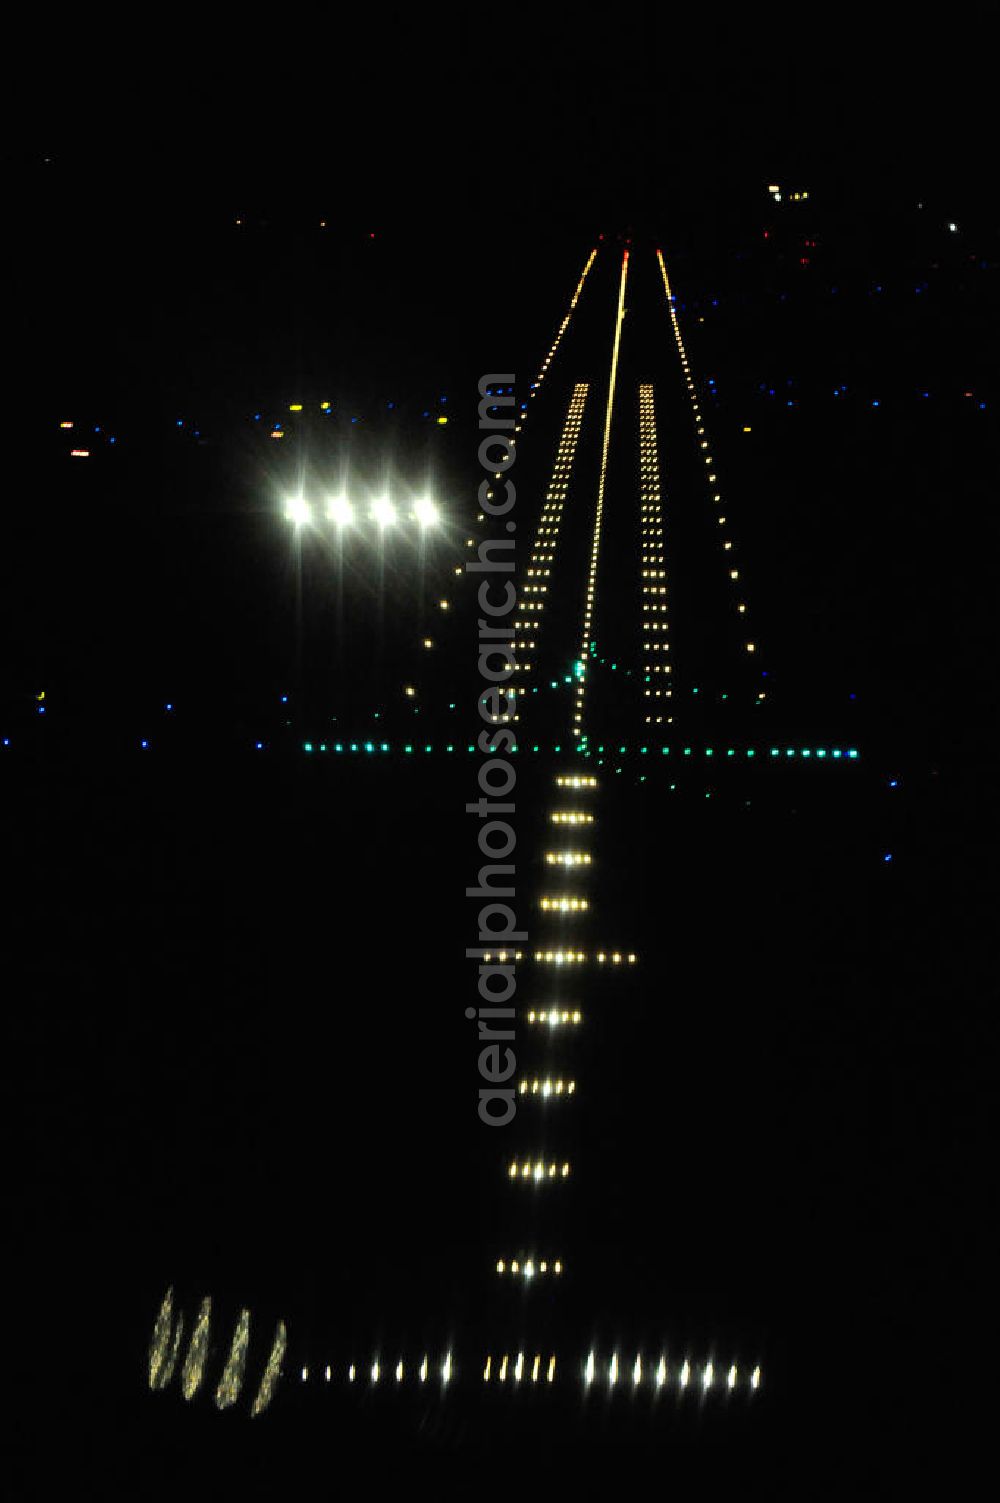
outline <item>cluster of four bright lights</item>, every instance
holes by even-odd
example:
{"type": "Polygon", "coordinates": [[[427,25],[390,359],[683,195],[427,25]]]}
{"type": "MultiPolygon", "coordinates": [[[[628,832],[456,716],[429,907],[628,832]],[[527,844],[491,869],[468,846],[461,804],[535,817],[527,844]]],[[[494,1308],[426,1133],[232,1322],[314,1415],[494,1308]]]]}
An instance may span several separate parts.
{"type": "MultiPolygon", "coordinates": [[[[325,508],[325,517],[340,527],[350,526],[357,518],[356,508],[345,495],[328,497],[325,508]]],[[[370,519],[376,523],[380,529],[385,529],[401,519],[401,513],[388,497],[383,496],[375,499],[371,504],[369,512],[370,519]]],[[[301,495],[288,498],[285,504],[285,517],[297,526],[306,525],[313,520],[313,504],[301,495]]],[[[411,514],[422,528],[434,526],[440,519],[438,508],[431,499],[421,498],[412,503],[411,514]]]]}

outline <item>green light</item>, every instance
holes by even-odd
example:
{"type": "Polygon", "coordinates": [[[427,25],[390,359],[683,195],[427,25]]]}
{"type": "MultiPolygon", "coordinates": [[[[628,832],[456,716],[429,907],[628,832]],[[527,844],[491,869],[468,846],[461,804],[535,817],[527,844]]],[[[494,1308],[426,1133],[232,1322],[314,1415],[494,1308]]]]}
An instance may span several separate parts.
{"type": "Polygon", "coordinates": [[[727,756],[732,758],[735,754],[734,748],[729,748],[727,751],[727,756]]]}
{"type": "Polygon", "coordinates": [[[326,752],[327,748],[326,743],[320,743],[320,752],[326,752]]]}
{"type": "Polygon", "coordinates": [[[446,747],[446,752],[451,753],[454,751],[454,745],[449,743],[446,747]]]}
{"type": "Polygon", "coordinates": [[[803,757],[807,757],[811,756],[811,749],[803,749],[801,754],[803,757]]]}
{"type": "Polygon", "coordinates": [[[779,749],[775,748],[771,748],[770,753],[772,757],[777,757],[779,754],[779,749]]]}
{"type": "Polygon", "coordinates": [[[339,743],[335,744],[335,752],[339,753],[343,751],[343,745],[339,743]]]}
{"type": "Polygon", "coordinates": [[[789,757],[795,757],[795,748],[788,748],[786,754],[789,757]]]}
{"type": "Polygon", "coordinates": [[[425,753],[430,753],[432,750],[432,746],[428,744],[429,745],[425,745],[425,753]]]}
{"type": "Polygon", "coordinates": [[[848,753],[849,758],[854,759],[858,758],[858,751],[855,749],[850,749],[848,753]]]}
{"type": "Polygon", "coordinates": [[[755,750],[752,748],[748,748],[746,754],[748,758],[755,757],[755,750]]]}
{"type": "Polygon", "coordinates": [[[709,757],[713,755],[713,748],[707,747],[705,750],[705,755],[709,757]]]}
{"type": "Polygon", "coordinates": [[[404,752],[408,754],[412,753],[413,749],[412,745],[408,744],[404,746],[404,752]]]}
{"type": "Polygon", "coordinates": [[[691,747],[684,747],[684,756],[691,756],[691,747]]]}
{"type": "Polygon", "coordinates": [[[311,753],[313,751],[313,747],[312,743],[304,743],[304,749],[307,753],[311,753]]]}
{"type": "Polygon", "coordinates": [[[663,755],[668,755],[670,750],[669,746],[664,745],[661,750],[663,755]]]}
{"type": "Polygon", "coordinates": [[[640,746],[640,754],[646,754],[648,750],[648,746],[640,746]]]}
{"type": "Polygon", "coordinates": [[[826,753],[825,749],[817,749],[816,754],[818,758],[826,758],[826,753]]]}

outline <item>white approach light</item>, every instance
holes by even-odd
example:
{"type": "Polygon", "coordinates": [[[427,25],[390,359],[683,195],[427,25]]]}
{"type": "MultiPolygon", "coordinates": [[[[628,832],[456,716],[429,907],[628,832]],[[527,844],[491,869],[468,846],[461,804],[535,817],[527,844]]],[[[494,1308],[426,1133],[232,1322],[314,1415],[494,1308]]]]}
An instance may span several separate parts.
{"type": "Polygon", "coordinates": [[[353,519],[353,508],[345,496],[340,495],[329,497],[327,504],[327,518],[340,526],[349,525],[353,519]]]}
{"type": "Polygon", "coordinates": [[[297,526],[303,525],[309,522],[311,518],[311,505],[301,494],[290,498],[286,501],[285,512],[286,517],[297,526]]]}
{"type": "Polygon", "coordinates": [[[382,529],[390,525],[396,520],[396,511],[391,501],[386,497],[380,497],[373,502],[372,509],[372,517],[382,529]]]}
{"type": "Polygon", "coordinates": [[[439,512],[433,501],[424,498],[416,501],[414,505],[414,515],[422,527],[428,527],[436,525],[439,520],[439,512]]]}

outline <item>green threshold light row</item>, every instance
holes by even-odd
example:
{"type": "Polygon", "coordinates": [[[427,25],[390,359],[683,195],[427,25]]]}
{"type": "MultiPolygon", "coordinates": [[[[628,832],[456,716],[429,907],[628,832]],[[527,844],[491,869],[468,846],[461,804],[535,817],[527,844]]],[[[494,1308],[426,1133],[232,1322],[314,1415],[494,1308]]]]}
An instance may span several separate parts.
{"type": "MultiPolygon", "coordinates": [[[[564,747],[560,744],[551,746],[533,745],[523,747],[515,745],[509,749],[513,752],[548,753],[574,752],[579,755],[589,756],[595,754],[626,755],[630,753],[693,756],[734,758],[741,755],[751,760],[757,756],[775,758],[793,758],[848,761],[859,759],[857,748],[746,748],[742,749],[705,747],[698,749],[688,746],[681,748],[620,745],[616,747],[600,744],[596,748],[564,747]]],[[[394,746],[385,742],[316,743],[309,741],[302,743],[306,753],[321,752],[378,754],[401,750],[406,754],[431,753],[435,751],[449,753],[461,752],[462,747],[452,743],[436,747],[430,743],[419,745],[412,743],[394,746]]],[[[468,743],[464,749],[470,754],[479,750],[475,743],[468,743]]]]}

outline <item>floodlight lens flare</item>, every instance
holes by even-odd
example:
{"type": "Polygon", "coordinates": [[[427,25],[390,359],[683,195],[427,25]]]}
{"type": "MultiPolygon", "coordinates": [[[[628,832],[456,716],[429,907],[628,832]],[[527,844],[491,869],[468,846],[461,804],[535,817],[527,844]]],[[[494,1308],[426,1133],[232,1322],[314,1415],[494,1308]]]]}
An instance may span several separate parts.
{"type": "Polygon", "coordinates": [[[299,494],[286,500],[285,513],[286,517],[296,525],[303,525],[311,519],[311,505],[299,494]]]}
{"type": "Polygon", "coordinates": [[[341,527],[350,524],[353,518],[353,509],[349,501],[343,496],[334,496],[329,498],[327,505],[327,517],[341,527]]]}

